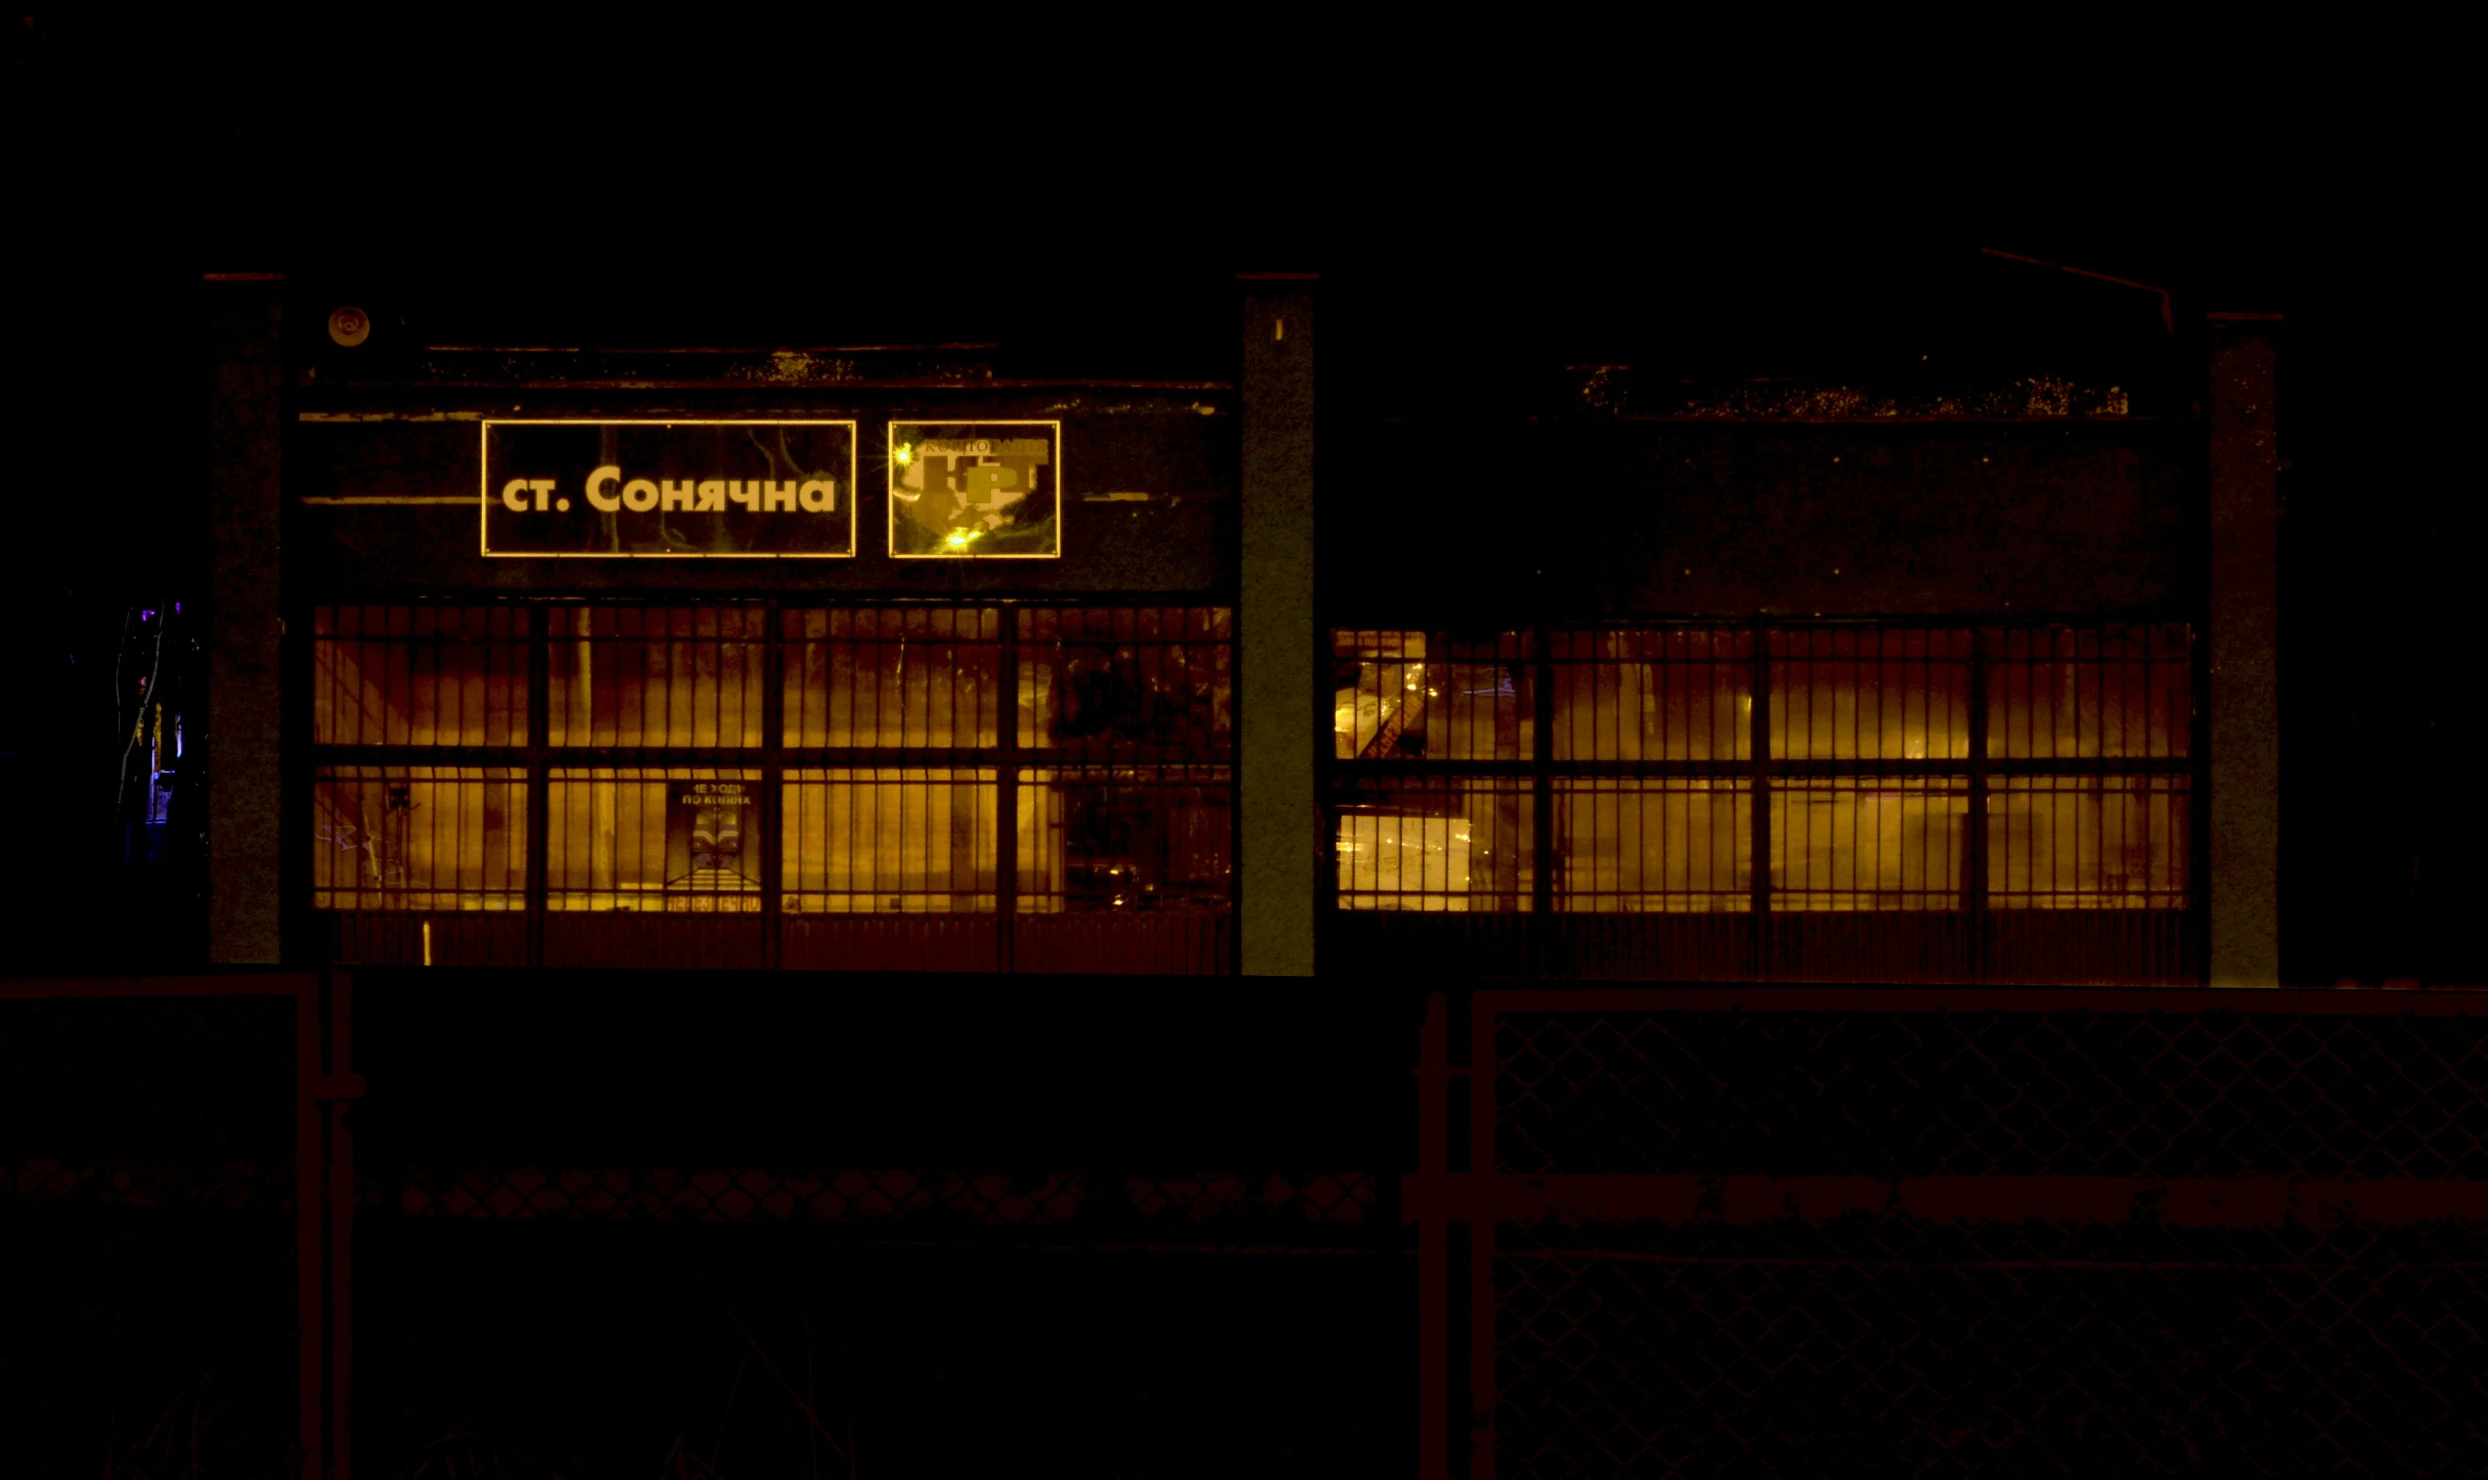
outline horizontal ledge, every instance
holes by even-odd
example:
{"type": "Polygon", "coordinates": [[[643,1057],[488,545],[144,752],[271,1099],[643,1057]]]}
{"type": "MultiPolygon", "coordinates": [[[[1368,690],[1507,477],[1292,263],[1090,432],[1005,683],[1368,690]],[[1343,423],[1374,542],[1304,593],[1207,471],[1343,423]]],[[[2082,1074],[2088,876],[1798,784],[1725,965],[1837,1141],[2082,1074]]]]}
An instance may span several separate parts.
{"type": "Polygon", "coordinates": [[[1925,1222],[2151,1223],[2182,1228],[2373,1225],[2405,1225],[2437,1221],[2488,1222],[2488,1181],[2450,1178],[2130,1178],[2074,1176],[1947,1176],[1885,1179],[1857,1176],[1775,1177],[1758,1175],[1548,1174],[1417,1173],[1403,1178],[1404,1220],[1532,1221],[1755,1225],[1786,1220],[1820,1222],[1847,1216],[1890,1216],[1925,1222]]]}
{"type": "Polygon", "coordinates": [[[322,392],[533,391],[617,391],[672,390],[729,391],[763,395],[795,391],[814,393],[829,391],[913,391],[973,392],[1024,390],[1130,390],[1230,392],[1236,388],[1231,382],[1062,380],[1058,379],[797,379],[584,378],[566,379],[314,380],[304,388],[322,392]]]}
{"type": "Polygon", "coordinates": [[[944,342],[940,343],[827,346],[786,345],[774,346],[569,346],[426,345],[416,347],[423,353],[456,354],[551,354],[664,357],[678,355],[702,355],[760,357],[787,354],[914,353],[985,351],[1001,348],[998,342],[944,342]]]}
{"type": "Polygon", "coordinates": [[[2380,1015],[2460,1016],[2488,1013],[2488,988],[2383,989],[2281,988],[1830,985],[1826,986],[1702,984],[1671,987],[1488,989],[1471,999],[1477,1013],[1596,1012],[1600,1013],[1767,1012],[1902,1014],[1975,1013],[2090,1013],[2104,1015],[2235,1013],[2315,1016],[2380,1015]]]}
{"type": "Polygon", "coordinates": [[[358,506],[454,506],[470,508],[479,507],[482,495],[373,495],[369,496],[303,496],[298,500],[302,505],[325,507],[358,506]]]}
{"type": "Polygon", "coordinates": [[[1977,763],[1959,757],[1935,761],[1863,758],[1812,760],[1633,761],[1629,760],[1553,761],[1541,766],[1529,761],[1432,761],[1402,758],[1327,758],[1335,780],[1345,784],[1359,780],[1422,779],[1447,780],[1529,778],[1541,773],[1557,779],[1715,779],[1816,780],[1917,778],[1968,784],[1977,773],[1990,779],[2107,778],[2122,776],[2192,776],[2199,763],[2187,756],[2166,757],[2060,758],[1993,758],[1977,763]]]}
{"type": "Polygon", "coordinates": [[[188,977],[37,979],[0,982],[0,1000],[89,1000],[123,998],[247,997],[297,996],[317,990],[320,977],[297,972],[284,974],[238,971],[232,974],[188,977]]]}

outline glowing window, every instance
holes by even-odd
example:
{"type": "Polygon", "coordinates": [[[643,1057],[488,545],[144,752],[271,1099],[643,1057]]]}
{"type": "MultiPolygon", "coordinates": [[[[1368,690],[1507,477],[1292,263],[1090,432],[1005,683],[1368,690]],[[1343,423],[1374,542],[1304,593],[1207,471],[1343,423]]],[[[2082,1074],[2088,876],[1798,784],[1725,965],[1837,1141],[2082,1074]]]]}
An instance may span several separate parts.
{"type": "Polygon", "coordinates": [[[332,766],[315,771],[313,790],[315,841],[312,881],[314,908],[380,911],[497,911],[523,908],[526,865],[526,804],[523,771],[488,767],[332,766]]]}
{"type": "Polygon", "coordinates": [[[659,913],[756,913],[760,910],[759,811],[762,773],[754,768],[556,768],[549,773],[546,907],[551,910],[659,913]]]}
{"type": "Polygon", "coordinates": [[[649,748],[750,747],[760,745],[765,645],[760,607],[556,607],[549,609],[547,728],[553,745],[649,748]]]}
{"type": "Polygon", "coordinates": [[[1751,755],[1751,633],[1742,630],[1692,628],[1552,633],[1549,638],[1554,699],[1554,758],[1560,761],[1743,760],[1751,755]]]}
{"type": "Polygon", "coordinates": [[[1232,891],[1232,790],[1226,766],[1032,769],[1022,775],[1016,797],[1017,910],[1026,913],[1224,909],[1232,891]]]}
{"type": "Polygon", "coordinates": [[[321,605],[312,609],[312,684],[313,738],[316,745],[509,747],[527,744],[527,668],[524,612],[507,607],[321,605]]]}
{"type": "Polygon", "coordinates": [[[1987,798],[1988,904],[2005,909],[2172,909],[2186,906],[2190,785],[2184,774],[1997,777],[1987,798]]]}
{"type": "Polygon", "coordinates": [[[1742,780],[1706,778],[1562,777],[1553,782],[1556,824],[1555,908],[1563,911],[1616,913],[1742,911],[1751,909],[1751,783],[1742,780]]]}
{"type": "Polygon", "coordinates": [[[1913,760],[1966,758],[1970,752],[1970,634],[1963,630],[1838,628],[1775,631],[1771,635],[1770,686],[1770,740],[1772,756],[1785,760],[1832,759],[1913,760]]]}
{"type": "Polygon", "coordinates": [[[1534,742],[1530,654],[1523,634],[1503,633],[1463,639],[1417,631],[1345,630],[1333,634],[1333,757],[1348,760],[1527,761],[1534,742]]]}
{"type": "Polygon", "coordinates": [[[1172,761],[1214,761],[1225,757],[1232,742],[1232,618],[1229,609],[1193,607],[1025,608],[1017,614],[1019,652],[1017,742],[1026,749],[1172,761]]]}
{"type": "Polygon", "coordinates": [[[793,610],[782,613],[785,654],[784,744],[791,749],[940,749],[990,747],[996,744],[1001,654],[999,608],[908,607],[793,610]]]}
{"type": "Polygon", "coordinates": [[[1892,776],[1869,779],[1808,779],[1781,784],[1771,791],[1772,907],[1784,910],[1951,910],[1963,908],[1962,888],[1967,836],[1968,786],[1965,778],[1892,776]]]}
{"type": "Polygon", "coordinates": [[[960,768],[797,769],[786,773],[782,835],[784,907],[794,913],[980,913],[995,910],[998,806],[995,770],[960,768]]]}
{"type": "Polygon", "coordinates": [[[2132,625],[2086,628],[2003,629],[1988,633],[1988,755],[2008,759],[2179,757],[2188,755],[2191,720],[2189,634],[2178,624],[2132,625]]]}
{"type": "Polygon", "coordinates": [[[1335,814],[1336,896],[1340,908],[1362,910],[1521,912],[1533,909],[1532,824],[1534,801],[1528,782],[1490,778],[1413,778],[1358,787],[1335,814]]]}

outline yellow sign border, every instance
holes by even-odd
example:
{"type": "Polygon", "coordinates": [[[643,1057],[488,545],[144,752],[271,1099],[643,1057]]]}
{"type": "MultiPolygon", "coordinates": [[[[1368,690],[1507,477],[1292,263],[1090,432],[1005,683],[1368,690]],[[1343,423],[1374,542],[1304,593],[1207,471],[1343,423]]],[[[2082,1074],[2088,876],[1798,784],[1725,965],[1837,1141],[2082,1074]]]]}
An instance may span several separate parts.
{"type": "Polygon", "coordinates": [[[860,521],[860,422],[850,419],[808,418],[613,418],[609,417],[543,418],[510,417],[482,419],[479,432],[479,548],[483,559],[683,559],[718,560],[855,559],[860,521]],[[848,483],[853,501],[848,546],[843,552],[649,552],[621,551],[546,552],[494,551],[489,548],[489,512],[494,501],[488,457],[489,436],[494,426],[631,426],[635,427],[746,426],[842,426],[849,430],[850,475],[848,483]]]}
{"type": "Polygon", "coordinates": [[[1042,419],[990,419],[958,416],[945,420],[927,415],[904,419],[891,419],[886,423],[883,456],[885,468],[886,546],[889,559],[900,560],[1056,560],[1063,557],[1068,500],[1063,471],[1066,455],[1062,421],[1042,419]],[[1001,427],[1016,426],[1044,426],[1053,430],[1054,475],[1056,480],[1056,540],[1053,552],[1038,554],[986,554],[974,552],[953,553],[940,551],[905,553],[895,549],[897,495],[895,488],[895,428],[900,425],[1001,427]]]}

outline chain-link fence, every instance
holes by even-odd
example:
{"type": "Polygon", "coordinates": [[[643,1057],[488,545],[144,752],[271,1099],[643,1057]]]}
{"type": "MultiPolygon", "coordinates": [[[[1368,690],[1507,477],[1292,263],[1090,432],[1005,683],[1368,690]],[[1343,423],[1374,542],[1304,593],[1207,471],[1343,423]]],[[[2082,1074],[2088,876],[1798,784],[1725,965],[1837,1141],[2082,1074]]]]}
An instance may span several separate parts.
{"type": "Polygon", "coordinates": [[[1410,1190],[1425,1272],[1422,1450],[1429,1474],[2473,1474],[2488,1470],[2488,1257],[2488,994],[1748,990],[1479,993],[1469,1019],[1475,1069],[1452,1068],[1443,1018],[1428,1023],[1423,1170],[1410,1190]],[[1452,1090],[1471,1074],[1465,1170],[1452,1164],[1452,1090]]]}
{"type": "Polygon", "coordinates": [[[490,1222],[556,1220],[662,1223],[790,1224],[878,1239],[1055,1245],[1084,1249],[1147,1248],[1291,1252],[1358,1251],[1389,1244],[1393,1235],[1376,1209],[1377,1183],[1371,1173],[1131,1175],[884,1170],[558,1168],[522,1167],[408,1168],[398,1193],[398,1211],[410,1219],[490,1222]]]}
{"type": "Polygon", "coordinates": [[[0,1331],[0,1470],[15,1474],[342,1476],[343,1454],[330,1438],[344,1420],[342,1275],[351,1237],[334,1171],[345,1151],[337,1103],[351,1089],[330,1051],[342,1043],[345,988],[310,977],[238,975],[212,978],[0,983],[0,1246],[9,1250],[14,1292],[0,1331]]]}

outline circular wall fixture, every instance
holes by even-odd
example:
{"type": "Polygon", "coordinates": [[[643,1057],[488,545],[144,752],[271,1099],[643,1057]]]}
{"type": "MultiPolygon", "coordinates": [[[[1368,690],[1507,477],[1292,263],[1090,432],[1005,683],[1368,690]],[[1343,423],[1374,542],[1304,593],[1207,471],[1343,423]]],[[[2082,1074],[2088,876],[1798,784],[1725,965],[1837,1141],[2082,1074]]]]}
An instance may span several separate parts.
{"type": "Polygon", "coordinates": [[[371,331],[371,319],[361,308],[348,305],[336,308],[328,318],[328,332],[331,339],[342,347],[355,347],[366,341],[371,331]]]}

